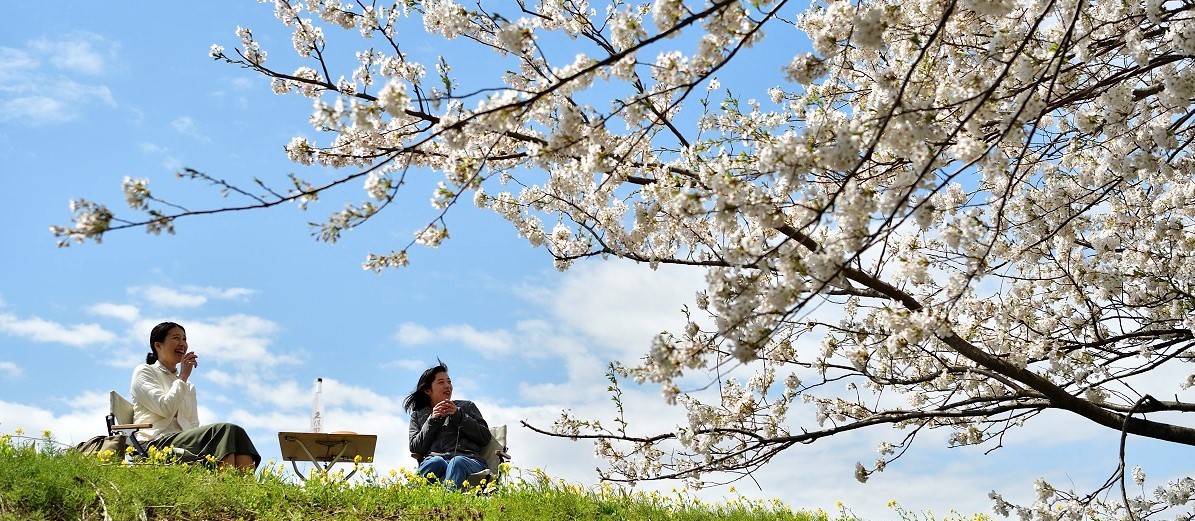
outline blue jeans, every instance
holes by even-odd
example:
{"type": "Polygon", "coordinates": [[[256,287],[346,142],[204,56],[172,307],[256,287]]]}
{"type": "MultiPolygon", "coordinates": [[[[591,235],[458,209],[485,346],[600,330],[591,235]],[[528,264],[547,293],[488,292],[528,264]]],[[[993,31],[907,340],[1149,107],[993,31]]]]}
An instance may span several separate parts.
{"type": "Polygon", "coordinates": [[[418,469],[418,474],[425,477],[430,473],[440,480],[451,482],[450,488],[459,488],[468,476],[474,473],[479,472],[487,468],[486,464],[470,457],[457,455],[449,460],[442,456],[431,456],[423,460],[418,469]]]}

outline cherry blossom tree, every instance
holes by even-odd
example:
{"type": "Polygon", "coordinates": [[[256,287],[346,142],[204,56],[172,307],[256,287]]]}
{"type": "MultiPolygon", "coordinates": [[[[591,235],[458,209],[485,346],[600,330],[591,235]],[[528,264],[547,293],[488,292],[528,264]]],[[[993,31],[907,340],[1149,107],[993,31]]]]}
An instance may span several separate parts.
{"type": "MultiPolygon", "coordinates": [[[[1195,2],[1185,0],[833,0],[808,3],[779,0],[659,0],[646,4],[552,0],[461,4],[448,0],[343,3],[337,0],[275,0],[275,17],[293,32],[294,57],[271,59],[246,27],[235,50],[212,46],[212,58],[271,78],[274,92],[312,98],[311,122],[321,139],[294,138],[285,149],[295,164],[337,168],[335,179],[292,177],[240,186],[192,169],[181,174],[214,185],[243,202],[201,211],[178,207],[152,193],[146,179],[125,179],[126,203],[141,216],[122,219],[101,203],[76,200],[72,226],[51,228],[63,246],[129,227],[171,232],[180,218],[216,212],[309,203],[347,183],[361,184],[366,193],[314,229],[319,240],[332,241],[386,209],[413,176],[439,176],[427,224],[408,242],[365,258],[371,270],[405,266],[415,245],[434,247],[449,236],[450,210],[471,203],[494,212],[564,269],[580,259],[613,257],[704,270],[707,282],[683,330],[660,334],[642,360],[611,365],[612,391],[627,380],[661,386],[665,400],[684,406],[689,422],[665,433],[639,433],[620,415],[614,427],[567,414],[544,433],[591,440],[609,465],[602,478],[625,481],[746,475],[784,450],[860,429],[895,425],[904,435],[880,446],[880,458],[855,467],[860,481],[901,457],[925,429],[949,429],[951,445],[1000,444],[1045,411],[1058,410],[1122,434],[1195,445],[1195,430],[1172,420],[1195,406],[1176,397],[1195,377],[1151,383],[1167,394],[1143,392],[1134,382],[1191,361],[1195,320],[1195,166],[1187,148],[1195,137],[1191,99],[1195,92],[1195,2]],[[491,59],[506,71],[491,78],[457,74],[449,51],[434,63],[414,62],[408,49],[430,37],[491,59]],[[338,41],[362,47],[353,63],[337,63],[338,41]],[[691,391],[704,378],[715,392],[691,391]]],[[[1121,470],[1100,491],[1067,491],[1039,481],[1037,503],[1014,506],[993,492],[997,512],[1031,518],[1189,516],[1195,480],[1189,477],[1145,491],[1143,469],[1121,470]]]]}

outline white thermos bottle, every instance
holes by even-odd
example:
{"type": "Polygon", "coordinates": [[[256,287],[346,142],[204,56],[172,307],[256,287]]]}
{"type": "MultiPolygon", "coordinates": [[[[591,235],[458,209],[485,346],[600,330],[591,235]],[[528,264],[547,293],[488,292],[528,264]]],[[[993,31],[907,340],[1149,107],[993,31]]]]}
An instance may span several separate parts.
{"type": "Polygon", "coordinates": [[[312,406],[311,425],[311,432],[322,432],[324,411],[322,396],[322,378],[317,378],[315,384],[315,392],[312,406]]]}

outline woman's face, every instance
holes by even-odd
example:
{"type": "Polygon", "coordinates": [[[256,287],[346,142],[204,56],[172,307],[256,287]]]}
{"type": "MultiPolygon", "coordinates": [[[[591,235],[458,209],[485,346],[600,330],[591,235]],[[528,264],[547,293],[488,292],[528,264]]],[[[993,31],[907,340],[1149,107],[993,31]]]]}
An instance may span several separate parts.
{"type": "Polygon", "coordinates": [[[447,372],[443,372],[436,373],[429,389],[424,392],[430,396],[430,401],[433,406],[438,403],[445,400],[451,400],[452,388],[451,380],[447,372]]]}
{"type": "Polygon", "coordinates": [[[173,327],[167,334],[163,341],[155,343],[155,348],[159,361],[167,367],[172,369],[176,369],[178,364],[186,353],[188,349],[185,331],[178,327],[173,327]]]}

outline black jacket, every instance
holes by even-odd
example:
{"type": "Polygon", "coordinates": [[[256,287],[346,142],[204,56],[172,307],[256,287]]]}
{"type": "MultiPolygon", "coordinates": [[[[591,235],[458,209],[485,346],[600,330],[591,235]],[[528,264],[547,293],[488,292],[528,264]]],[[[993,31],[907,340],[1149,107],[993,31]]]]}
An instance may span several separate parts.
{"type": "Polygon", "coordinates": [[[451,416],[431,419],[432,408],[430,405],[412,412],[409,429],[410,451],[421,459],[430,456],[442,456],[449,457],[457,455],[469,456],[480,461],[482,448],[489,443],[492,436],[487,423],[474,403],[466,400],[453,400],[458,410],[451,416]]]}

